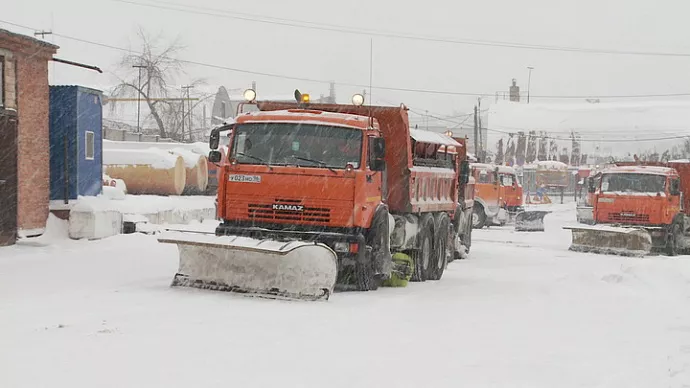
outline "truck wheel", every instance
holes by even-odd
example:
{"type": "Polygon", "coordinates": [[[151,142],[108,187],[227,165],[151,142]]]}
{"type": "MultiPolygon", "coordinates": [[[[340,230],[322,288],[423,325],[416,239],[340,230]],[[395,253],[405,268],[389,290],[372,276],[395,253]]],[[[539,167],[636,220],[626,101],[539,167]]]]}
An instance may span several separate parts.
{"type": "Polygon", "coordinates": [[[486,225],[486,221],[487,217],[485,212],[483,206],[476,203],[473,208],[472,219],[472,227],[477,229],[481,229],[486,225]]]}
{"type": "Polygon", "coordinates": [[[469,253],[472,242],[472,221],[470,218],[467,222],[465,232],[463,236],[463,242],[466,248],[466,253],[469,253]]]}
{"type": "Polygon", "coordinates": [[[377,263],[381,263],[387,260],[392,262],[390,250],[390,240],[388,226],[389,221],[387,212],[379,212],[375,217],[368,231],[366,238],[367,251],[365,263],[356,262],[355,266],[355,270],[357,282],[357,286],[360,291],[376,290],[381,284],[383,280],[381,275],[377,273],[377,263]]]}
{"type": "Polygon", "coordinates": [[[433,254],[428,277],[429,280],[440,280],[442,277],[448,262],[448,256],[447,256],[449,247],[452,247],[451,242],[454,238],[454,230],[450,224],[450,218],[445,214],[441,214],[438,219],[433,248],[433,254]]]}
{"type": "Polygon", "coordinates": [[[679,223],[674,223],[669,231],[666,248],[668,256],[674,256],[678,255],[679,251],[678,247],[680,239],[682,239],[681,227],[679,223]]]}
{"type": "Polygon", "coordinates": [[[421,218],[418,239],[418,244],[417,249],[413,252],[412,256],[414,263],[414,269],[411,281],[418,282],[424,281],[428,278],[430,265],[432,261],[433,249],[433,217],[425,215],[421,218]]]}

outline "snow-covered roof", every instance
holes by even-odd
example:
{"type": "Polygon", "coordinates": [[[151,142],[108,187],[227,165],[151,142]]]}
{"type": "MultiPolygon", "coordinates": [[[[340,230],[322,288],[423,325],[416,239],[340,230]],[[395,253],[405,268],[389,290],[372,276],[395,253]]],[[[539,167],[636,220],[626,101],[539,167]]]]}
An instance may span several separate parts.
{"type": "Polygon", "coordinates": [[[482,163],[471,163],[471,167],[476,169],[485,170],[493,170],[496,166],[490,164],[482,163]]]}
{"type": "Polygon", "coordinates": [[[329,118],[342,120],[351,122],[351,125],[358,127],[362,127],[368,124],[369,117],[352,114],[309,110],[307,109],[301,112],[295,109],[291,109],[289,110],[255,111],[242,114],[238,116],[236,120],[244,123],[252,121],[252,118],[257,118],[269,116],[281,116],[279,115],[290,116],[299,115],[309,119],[299,121],[302,122],[311,124],[332,125],[338,125],[335,123],[323,120],[329,118]]]}
{"type": "Polygon", "coordinates": [[[499,173],[508,174],[516,174],[516,170],[513,167],[509,166],[505,166],[501,165],[499,166],[498,167],[499,173]]]}
{"type": "Polygon", "coordinates": [[[640,166],[636,165],[634,166],[621,166],[611,167],[606,169],[602,171],[603,174],[624,173],[649,174],[660,175],[670,175],[675,173],[675,170],[673,168],[654,166],[640,166]]]}
{"type": "Polygon", "coordinates": [[[416,141],[425,143],[447,145],[460,147],[463,145],[452,138],[443,134],[437,133],[435,132],[410,128],[410,136],[416,141]]]}
{"type": "Polygon", "coordinates": [[[557,161],[540,161],[536,163],[538,169],[560,170],[565,170],[568,168],[567,164],[557,161]]]}

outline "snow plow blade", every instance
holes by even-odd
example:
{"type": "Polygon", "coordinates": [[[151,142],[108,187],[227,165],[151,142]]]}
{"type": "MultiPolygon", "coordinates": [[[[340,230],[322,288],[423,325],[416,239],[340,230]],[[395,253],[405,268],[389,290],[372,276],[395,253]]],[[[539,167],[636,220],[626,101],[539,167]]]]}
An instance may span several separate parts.
{"type": "Polygon", "coordinates": [[[518,213],[515,219],[515,231],[545,231],[543,219],[546,217],[544,216],[552,212],[539,210],[537,211],[525,211],[518,213]]]}
{"type": "Polygon", "coordinates": [[[328,300],[334,289],[337,275],[337,254],[324,244],[301,241],[290,241],[260,240],[246,237],[230,236],[217,236],[213,234],[181,232],[170,232],[159,236],[158,242],[177,244],[179,252],[179,269],[170,285],[239,293],[275,299],[328,300]]]}
{"type": "Polygon", "coordinates": [[[641,228],[628,228],[601,226],[593,226],[591,227],[583,226],[581,227],[563,227],[572,231],[572,243],[569,249],[570,251],[587,252],[618,255],[625,256],[636,256],[640,257],[650,254],[652,249],[652,241],[650,233],[646,230],[641,228]]]}

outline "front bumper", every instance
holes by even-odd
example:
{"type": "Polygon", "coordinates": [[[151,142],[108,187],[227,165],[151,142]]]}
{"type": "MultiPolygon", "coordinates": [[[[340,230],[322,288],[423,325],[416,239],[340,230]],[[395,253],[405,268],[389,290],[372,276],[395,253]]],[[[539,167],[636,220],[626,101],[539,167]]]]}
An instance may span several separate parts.
{"type": "Polygon", "coordinates": [[[241,236],[259,239],[268,239],[280,241],[306,241],[325,244],[335,251],[340,259],[351,259],[360,262],[366,261],[366,241],[364,236],[360,231],[352,234],[339,232],[325,231],[312,231],[284,230],[268,228],[264,228],[256,226],[244,226],[221,224],[216,229],[215,234],[218,236],[241,236]],[[358,249],[356,253],[350,252],[345,252],[336,249],[336,243],[341,242],[348,244],[357,243],[358,249]]]}

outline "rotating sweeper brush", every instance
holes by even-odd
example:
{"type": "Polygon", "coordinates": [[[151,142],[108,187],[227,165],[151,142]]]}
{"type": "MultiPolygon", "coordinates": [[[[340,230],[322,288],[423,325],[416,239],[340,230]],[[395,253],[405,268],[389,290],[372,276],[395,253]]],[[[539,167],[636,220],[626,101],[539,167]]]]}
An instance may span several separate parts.
{"type": "Polygon", "coordinates": [[[213,234],[181,232],[168,232],[157,239],[160,243],[175,243],[179,250],[179,269],[172,282],[172,286],[190,287],[239,293],[277,299],[327,300],[333,292],[337,276],[337,260],[336,253],[324,244],[302,241],[288,241],[262,240],[245,237],[229,236],[217,236],[213,234]]]}

